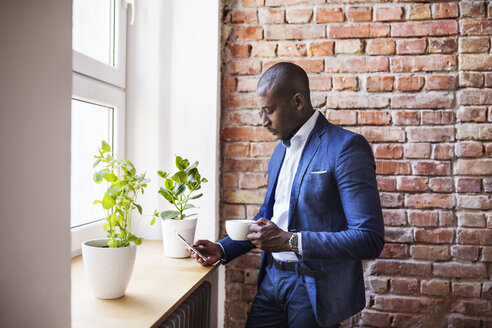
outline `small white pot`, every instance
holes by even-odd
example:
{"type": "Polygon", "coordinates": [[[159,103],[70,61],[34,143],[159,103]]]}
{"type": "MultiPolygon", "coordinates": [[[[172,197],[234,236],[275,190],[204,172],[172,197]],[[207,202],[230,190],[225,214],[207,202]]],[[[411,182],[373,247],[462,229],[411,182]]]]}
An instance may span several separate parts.
{"type": "Polygon", "coordinates": [[[187,251],[187,247],[185,243],[176,236],[175,231],[177,232],[186,240],[191,244],[193,244],[197,220],[196,218],[186,218],[182,220],[168,219],[161,221],[163,240],[164,252],[166,256],[173,258],[183,258],[190,257],[190,252],[187,251]]]}
{"type": "Polygon", "coordinates": [[[85,270],[88,281],[93,293],[94,297],[101,299],[112,299],[122,297],[125,292],[132,274],[136,256],[136,245],[133,244],[127,247],[117,248],[102,247],[107,245],[109,239],[99,239],[89,240],[82,243],[82,253],[85,270]]]}

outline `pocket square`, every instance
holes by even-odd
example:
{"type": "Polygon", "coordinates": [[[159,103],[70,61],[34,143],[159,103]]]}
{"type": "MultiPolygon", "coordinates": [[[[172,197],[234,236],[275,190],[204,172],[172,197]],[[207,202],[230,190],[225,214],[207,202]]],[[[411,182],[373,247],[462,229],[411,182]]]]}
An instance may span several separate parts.
{"type": "Polygon", "coordinates": [[[327,171],[311,171],[311,174],[323,174],[329,172],[327,171]]]}

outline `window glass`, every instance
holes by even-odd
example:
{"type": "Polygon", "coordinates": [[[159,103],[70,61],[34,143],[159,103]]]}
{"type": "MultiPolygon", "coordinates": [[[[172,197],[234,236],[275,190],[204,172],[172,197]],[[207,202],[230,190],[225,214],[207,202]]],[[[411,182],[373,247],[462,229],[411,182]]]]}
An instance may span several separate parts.
{"type": "Polygon", "coordinates": [[[114,57],[115,31],[115,9],[114,0],[73,0],[73,49],[85,55],[111,66],[115,65],[114,57]]]}
{"type": "Polygon", "coordinates": [[[106,141],[113,147],[113,121],[114,109],[112,108],[79,100],[72,98],[71,151],[71,228],[105,218],[106,214],[100,204],[93,205],[94,200],[101,199],[107,186],[102,183],[97,185],[93,180],[93,175],[96,169],[93,166],[95,161],[94,156],[101,145],[102,140],[106,141]]]}

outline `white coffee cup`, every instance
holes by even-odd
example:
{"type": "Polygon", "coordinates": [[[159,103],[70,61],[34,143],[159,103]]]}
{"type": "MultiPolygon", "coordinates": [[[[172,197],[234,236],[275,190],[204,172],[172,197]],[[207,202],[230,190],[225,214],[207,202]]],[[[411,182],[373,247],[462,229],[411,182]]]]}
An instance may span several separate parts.
{"type": "Polygon", "coordinates": [[[227,220],[226,223],[226,230],[229,236],[232,240],[240,241],[243,240],[247,240],[247,236],[249,232],[249,226],[255,221],[251,220],[227,220]]]}

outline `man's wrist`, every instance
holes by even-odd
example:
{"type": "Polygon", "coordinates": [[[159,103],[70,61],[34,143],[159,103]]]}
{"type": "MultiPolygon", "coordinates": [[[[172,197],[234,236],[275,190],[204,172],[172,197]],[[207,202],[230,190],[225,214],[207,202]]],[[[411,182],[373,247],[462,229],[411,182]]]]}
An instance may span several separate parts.
{"type": "Polygon", "coordinates": [[[289,245],[290,251],[292,251],[297,254],[299,254],[299,234],[297,233],[292,233],[289,239],[289,245]]]}

